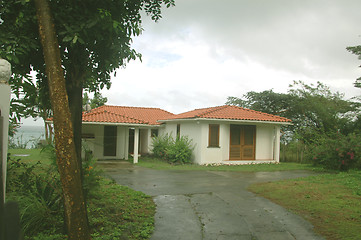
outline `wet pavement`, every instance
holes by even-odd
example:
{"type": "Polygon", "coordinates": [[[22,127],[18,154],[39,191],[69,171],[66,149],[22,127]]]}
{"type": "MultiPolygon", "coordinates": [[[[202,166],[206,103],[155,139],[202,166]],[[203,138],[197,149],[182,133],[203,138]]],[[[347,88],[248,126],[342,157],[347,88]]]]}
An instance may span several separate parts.
{"type": "Polygon", "coordinates": [[[189,171],[167,170],[156,170],[139,167],[123,161],[101,161],[97,163],[106,171],[106,173],[118,183],[152,196],[157,206],[157,211],[155,217],[155,230],[151,239],[158,240],[238,240],[280,240],[297,239],[301,240],[324,239],[314,233],[313,227],[309,222],[264,198],[258,196],[246,190],[251,183],[264,182],[308,176],[315,173],[303,171],[261,172],[255,173],[210,171],[189,171]]]}

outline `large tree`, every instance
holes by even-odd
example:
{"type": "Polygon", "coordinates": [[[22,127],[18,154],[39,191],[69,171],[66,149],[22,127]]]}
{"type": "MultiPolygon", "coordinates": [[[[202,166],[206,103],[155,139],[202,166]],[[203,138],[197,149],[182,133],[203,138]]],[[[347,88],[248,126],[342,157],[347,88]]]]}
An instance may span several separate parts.
{"type": "MultiPolygon", "coordinates": [[[[57,62],[58,68],[63,68],[69,107],[71,114],[72,125],[65,120],[62,124],[59,116],[63,110],[59,110],[56,102],[52,100],[52,109],[54,113],[55,138],[55,143],[62,145],[57,147],[57,158],[59,170],[68,181],[72,181],[77,178],[75,173],[79,172],[81,168],[81,134],[82,94],[84,88],[90,91],[97,91],[105,86],[109,88],[111,74],[118,68],[125,65],[128,61],[141,57],[131,46],[132,38],[142,33],[141,14],[145,11],[155,22],[161,18],[161,9],[164,4],[168,7],[174,5],[174,0],[106,0],[102,1],[88,0],[67,0],[59,1],[49,0],[49,6],[53,14],[53,25],[58,43],[52,46],[60,51],[56,58],[62,60],[57,62]],[[75,146],[76,154],[68,150],[60,136],[66,137],[69,144],[75,146]],[[67,166],[72,160],[76,160],[77,166],[67,166]],[[73,125],[74,135],[68,130],[73,125]]],[[[48,103],[46,95],[50,92],[47,88],[48,82],[52,80],[50,76],[49,62],[45,61],[42,54],[46,55],[44,40],[39,33],[34,1],[26,0],[8,1],[0,0],[0,56],[11,62],[13,66],[13,75],[11,82],[14,92],[22,93],[23,99],[17,102],[17,108],[28,109],[31,105],[26,98],[34,100],[32,104],[43,103],[48,103]],[[36,72],[37,80],[35,89],[31,84],[30,71],[36,72]],[[33,99],[41,95],[38,101],[33,99]],[[43,48],[40,40],[43,42],[43,48]]],[[[73,200],[77,199],[73,189],[69,189],[69,198],[64,196],[65,205],[74,206],[73,200]]],[[[73,222],[68,217],[67,223],[69,230],[74,226],[84,230],[84,228],[73,222]]],[[[45,5],[36,0],[38,9],[45,5]]],[[[87,233],[83,237],[77,239],[87,239],[87,233]]],[[[51,93],[57,92],[56,89],[50,89],[51,93]]],[[[82,195],[79,189],[76,195],[82,195]]],[[[48,85],[55,87],[52,83],[48,85]]]]}
{"type": "Polygon", "coordinates": [[[319,82],[315,85],[312,84],[308,85],[301,81],[294,81],[287,93],[276,93],[271,90],[260,92],[248,92],[240,98],[236,97],[228,97],[226,104],[237,105],[255,110],[277,115],[291,119],[294,124],[283,129],[290,131],[292,135],[303,139],[312,137],[313,134],[340,130],[349,131],[348,125],[355,117],[354,113],[357,107],[356,103],[344,99],[344,95],[337,92],[332,92],[329,87],[324,84],[319,82]]]}
{"type": "MultiPolygon", "coordinates": [[[[74,139],[77,150],[77,155],[80,160],[81,138],[82,94],[83,90],[96,91],[104,87],[111,87],[110,78],[112,73],[129,61],[142,56],[131,47],[132,37],[141,34],[142,30],[141,21],[142,12],[149,14],[154,21],[161,19],[161,9],[164,4],[167,8],[174,5],[174,0],[106,0],[102,1],[90,0],[64,0],[62,1],[50,1],[50,6],[53,11],[54,23],[57,34],[65,77],[71,115],[74,128],[74,139]]],[[[18,78],[12,80],[14,88],[22,87],[23,79],[28,77],[31,70],[38,72],[40,76],[45,74],[45,67],[41,51],[33,2],[25,0],[17,1],[0,1],[0,17],[3,21],[0,25],[0,47],[1,51],[0,56],[10,61],[14,67],[13,71],[18,78]]],[[[43,80],[39,84],[46,84],[43,80]]]]}
{"type": "Polygon", "coordinates": [[[55,146],[57,158],[57,163],[61,181],[64,205],[65,222],[69,239],[91,239],[87,219],[86,208],[84,198],[82,191],[80,168],[76,160],[76,152],[73,135],[73,129],[70,114],[68,99],[65,86],[65,81],[61,61],[59,47],[49,5],[48,0],[35,0],[39,28],[39,32],[46,68],[46,73],[49,85],[51,103],[54,114],[53,118],[55,131],[55,146]]]}
{"type": "Polygon", "coordinates": [[[274,92],[271,88],[271,90],[267,90],[262,92],[256,92],[252,91],[245,94],[240,98],[236,97],[228,97],[226,104],[236,105],[242,107],[248,108],[266,113],[277,115],[281,115],[286,117],[289,106],[290,96],[287,94],[274,92]]]}

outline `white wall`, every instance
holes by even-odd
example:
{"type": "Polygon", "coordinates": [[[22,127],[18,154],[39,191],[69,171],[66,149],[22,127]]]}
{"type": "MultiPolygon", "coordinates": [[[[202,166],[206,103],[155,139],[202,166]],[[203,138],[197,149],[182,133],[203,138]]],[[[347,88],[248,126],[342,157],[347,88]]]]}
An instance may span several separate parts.
{"type": "MultiPolygon", "coordinates": [[[[192,139],[192,144],[194,148],[192,156],[192,160],[196,163],[200,164],[201,160],[203,145],[204,145],[203,130],[203,125],[200,123],[195,122],[197,121],[188,121],[186,122],[180,122],[180,135],[183,136],[187,136],[191,141],[192,139]]],[[[176,131],[176,127],[177,125],[175,123],[175,133],[176,131]]]]}
{"type": "Polygon", "coordinates": [[[119,159],[127,159],[128,153],[128,147],[129,145],[127,144],[129,140],[129,129],[128,127],[124,127],[118,126],[117,129],[117,143],[116,158],[119,159]]]}
{"type": "MultiPolygon", "coordinates": [[[[88,147],[93,153],[95,158],[102,159],[128,159],[129,139],[129,126],[117,126],[117,148],[115,157],[110,156],[104,156],[103,153],[104,131],[104,125],[96,124],[82,124],[82,132],[85,134],[94,134],[95,138],[93,139],[83,139],[86,143],[88,147]]],[[[139,136],[140,144],[139,153],[144,154],[149,153],[152,147],[151,145],[152,141],[150,128],[141,128],[139,132],[139,136]]],[[[165,134],[164,128],[160,127],[158,134],[165,134]]],[[[174,126],[176,131],[176,125],[174,125],[174,126]]],[[[158,128],[157,126],[152,128],[158,128]]]]}
{"type": "Polygon", "coordinates": [[[221,163],[225,160],[229,160],[230,137],[230,124],[223,121],[205,121],[203,124],[203,138],[205,142],[205,144],[203,144],[203,150],[204,156],[201,160],[201,164],[212,163],[221,163]],[[209,124],[219,124],[220,127],[219,132],[219,148],[213,147],[208,147],[209,131],[209,124]]]}
{"type": "Polygon", "coordinates": [[[102,158],[103,152],[103,143],[104,127],[100,125],[93,125],[83,124],[82,127],[82,133],[85,134],[94,134],[94,137],[96,138],[90,139],[83,139],[83,140],[89,149],[90,150],[92,151],[95,158],[102,158]]]}
{"type": "Polygon", "coordinates": [[[222,161],[227,160],[229,160],[230,139],[230,124],[221,124],[220,127],[220,145],[222,149],[222,161]]]}
{"type": "MultiPolygon", "coordinates": [[[[160,129],[159,134],[159,136],[163,135],[168,134],[172,136],[174,138],[176,137],[177,125],[177,123],[166,123],[164,127],[160,129]]],[[[182,133],[182,126],[181,128],[181,135],[182,133]]]]}
{"type": "MultiPolygon", "coordinates": [[[[189,120],[187,121],[179,121],[180,127],[180,132],[181,136],[188,136],[192,141],[194,148],[192,159],[196,164],[221,163],[226,160],[229,160],[230,128],[230,124],[237,124],[232,122],[216,121],[210,121],[204,120],[198,121],[189,120]],[[208,147],[209,131],[209,124],[220,124],[220,131],[219,148],[208,147]]],[[[271,124],[256,124],[256,143],[255,156],[256,160],[273,160],[277,155],[276,146],[274,140],[277,135],[279,136],[279,126],[271,124]]],[[[102,159],[111,159],[115,157],[107,157],[103,156],[104,125],[97,125],[83,124],[82,133],[93,133],[96,138],[84,140],[88,143],[89,148],[93,151],[95,158],[102,159]]],[[[129,130],[129,126],[117,126],[117,153],[115,158],[120,159],[128,159],[129,130]]],[[[141,144],[140,153],[148,153],[152,147],[151,144],[151,128],[142,128],[140,131],[140,138],[141,144]]],[[[176,136],[177,126],[177,122],[170,123],[167,123],[159,127],[158,134],[160,136],[169,133],[174,139],[176,136]]]]}
{"type": "MultiPolygon", "coordinates": [[[[195,146],[193,154],[193,161],[198,164],[217,163],[221,163],[226,160],[229,160],[230,136],[230,124],[238,124],[235,122],[213,121],[202,120],[198,121],[187,120],[189,121],[180,121],[180,132],[182,136],[185,135],[192,139],[195,146]],[[209,131],[209,124],[220,124],[220,129],[219,148],[213,147],[208,147],[209,131]]],[[[260,124],[252,124],[256,126],[256,137],[255,156],[255,160],[273,160],[275,155],[275,146],[275,137],[278,131],[279,133],[279,125],[262,123],[260,124]]],[[[168,133],[175,137],[177,122],[170,123],[167,123],[164,129],[159,133],[163,134],[168,133]]],[[[250,125],[248,122],[246,125],[250,125]]]]}
{"type": "MultiPolygon", "coordinates": [[[[194,163],[200,164],[213,163],[219,163],[228,158],[229,152],[229,125],[225,124],[220,124],[220,148],[209,148],[208,145],[209,124],[219,124],[215,122],[205,121],[188,120],[190,121],[180,121],[180,132],[181,136],[188,136],[188,138],[192,140],[194,147],[192,159],[194,163]]],[[[174,138],[176,131],[177,123],[176,122],[172,123],[167,123],[162,133],[163,134],[171,134],[174,138]]]]}
{"type": "Polygon", "coordinates": [[[223,140],[225,137],[224,135],[225,133],[223,125],[217,122],[202,122],[202,138],[203,142],[201,152],[202,152],[202,156],[200,161],[199,164],[213,163],[217,163],[222,162],[224,153],[223,153],[226,146],[225,141],[223,140]],[[219,135],[219,147],[208,147],[209,141],[209,124],[220,124],[219,135]]]}
{"type": "Polygon", "coordinates": [[[256,126],[256,159],[259,160],[272,160],[273,158],[274,144],[274,125],[267,124],[261,124],[256,126]]]}
{"type": "Polygon", "coordinates": [[[156,126],[158,127],[153,127],[148,129],[147,136],[147,143],[148,141],[147,148],[147,153],[151,153],[152,149],[153,149],[152,142],[151,129],[158,129],[158,136],[161,136],[165,134],[165,130],[164,132],[165,126],[159,126],[161,127],[156,126]]]}
{"type": "Polygon", "coordinates": [[[103,150],[104,136],[104,125],[92,124],[82,124],[82,133],[87,134],[94,134],[95,138],[93,139],[82,139],[87,144],[88,148],[92,151],[95,158],[100,159],[128,159],[128,154],[129,128],[125,126],[117,126],[117,143],[116,156],[103,156],[104,148],[103,150]]]}

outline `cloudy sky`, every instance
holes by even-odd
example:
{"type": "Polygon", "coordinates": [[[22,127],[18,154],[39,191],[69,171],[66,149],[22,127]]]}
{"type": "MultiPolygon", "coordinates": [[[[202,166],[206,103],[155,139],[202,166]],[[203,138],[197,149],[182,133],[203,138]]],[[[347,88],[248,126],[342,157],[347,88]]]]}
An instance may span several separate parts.
{"type": "Polygon", "coordinates": [[[103,90],[102,94],[108,98],[108,104],[126,106],[158,107],[176,113],[204,107],[223,105],[229,95],[240,97],[248,91],[262,91],[272,89],[276,92],[286,92],[293,80],[302,80],[309,84],[320,81],[328,85],[335,91],[343,92],[349,98],[360,94],[360,90],[353,87],[354,80],[361,76],[360,62],[357,57],[346,51],[346,46],[361,45],[361,0],[356,0],[191,0],[176,0],[176,6],[163,11],[163,18],[157,23],[152,22],[146,15],[143,23],[144,31],[142,35],[134,39],[133,47],[143,55],[141,63],[139,60],[128,63],[125,69],[119,69],[112,81],[111,90],[103,90]]]}
{"type": "Polygon", "coordinates": [[[260,91],[272,89],[277,92],[286,92],[290,83],[294,80],[302,80],[310,84],[320,81],[330,86],[333,90],[345,93],[348,98],[360,94],[360,90],[353,87],[354,80],[361,75],[360,62],[356,56],[346,51],[346,46],[361,45],[361,1],[357,0],[230,0],[223,1],[215,0],[176,0],[176,6],[163,11],[163,19],[156,24],[145,16],[143,24],[144,30],[142,35],[134,39],[134,48],[143,55],[142,62],[138,60],[129,63],[125,69],[120,69],[112,80],[112,88],[101,93],[108,98],[108,104],[131,106],[158,107],[176,113],[203,107],[223,105],[229,95],[240,97],[248,91],[260,91]]]}

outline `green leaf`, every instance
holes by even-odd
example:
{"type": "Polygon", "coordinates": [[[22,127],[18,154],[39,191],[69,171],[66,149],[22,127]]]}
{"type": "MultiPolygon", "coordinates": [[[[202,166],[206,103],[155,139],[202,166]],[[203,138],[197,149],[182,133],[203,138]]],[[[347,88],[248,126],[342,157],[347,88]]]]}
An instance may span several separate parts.
{"type": "Polygon", "coordinates": [[[74,45],[77,41],[78,39],[78,36],[76,34],[72,41],[74,45]]]}
{"type": "Polygon", "coordinates": [[[67,36],[63,38],[63,42],[68,42],[72,40],[73,38],[71,36],[67,36]]]}
{"type": "Polygon", "coordinates": [[[117,21],[113,21],[113,28],[117,29],[116,28],[118,27],[119,23],[117,21]]]}
{"type": "Polygon", "coordinates": [[[78,42],[81,44],[85,44],[84,40],[82,38],[78,37],[78,42]]]}

